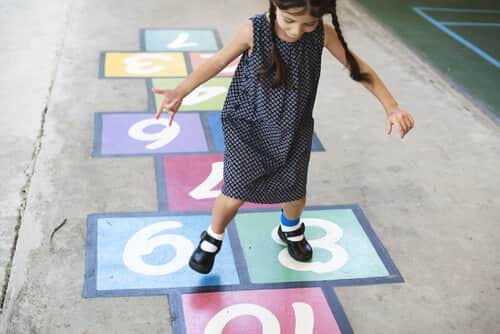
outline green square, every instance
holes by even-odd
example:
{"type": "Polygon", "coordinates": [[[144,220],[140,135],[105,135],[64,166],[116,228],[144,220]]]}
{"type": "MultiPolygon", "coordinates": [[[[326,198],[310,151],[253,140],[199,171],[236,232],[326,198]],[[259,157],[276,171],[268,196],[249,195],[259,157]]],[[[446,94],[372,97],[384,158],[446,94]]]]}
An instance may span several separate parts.
{"type": "Polygon", "coordinates": [[[250,279],[253,283],[272,283],[306,281],[316,281],[384,277],[389,275],[388,271],[356,216],[351,209],[307,209],[302,212],[301,220],[306,226],[306,237],[314,251],[312,260],[308,262],[299,262],[294,260],[289,256],[285,244],[281,242],[277,236],[276,231],[280,221],[281,211],[275,211],[240,213],[236,216],[235,221],[244,256],[247,262],[250,279]]]}
{"type": "MultiPolygon", "coordinates": [[[[212,78],[201,85],[184,98],[179,110],[180,111],[221,111],[223,107],[232,78],[212,78]]],[[[152,84],[154,88],[165,88],[173,89],[186,78],[163,78],[161,79],[152,79],[152,84]]],[[[158,94],[154,94],[155,100],[155,111],[163,99],[163,96],[158,94]]]]}

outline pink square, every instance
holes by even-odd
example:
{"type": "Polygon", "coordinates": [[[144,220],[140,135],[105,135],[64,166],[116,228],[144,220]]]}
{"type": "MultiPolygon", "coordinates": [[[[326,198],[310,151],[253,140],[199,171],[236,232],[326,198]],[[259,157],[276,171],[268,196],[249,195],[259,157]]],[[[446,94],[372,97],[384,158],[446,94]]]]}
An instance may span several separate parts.
{"type": "MultiPolygon", "coordinates": [[[[223,179],[223,154],[214,154],[212,155],[195,155],[165,156],[163,160],[163,172],[165,178],[167,209],[170,211],[203,211],[210,210],[213,206],[214,201],[221,191],[223,179]]],[[[241,208],[276,208],[281,206],[281,204],[261,204],[246,202],[241,208]]]]}
{"type": "MultiPolygon", "coordinates": [[[[190,52],[189,55],[193,71],[203,63],[212,57],[217,53],[214,52],[190,52]]],[[[238,56],[222,70],[215,76],[219,77],[232,77],[240,60],[241,56],[238,56]]]]}
{"type": "Polygon", "coordinates": [[[226,334],[234,333],[243,334],[268,333],[279,333],[302,334],[325,333],[334,334],[341,333],[339,326],[320,288],[294,288],[289,289],[252,290],[199,293],[182,295],[182,301],[186,330],[187,334],[221,333],[226,334]]]}

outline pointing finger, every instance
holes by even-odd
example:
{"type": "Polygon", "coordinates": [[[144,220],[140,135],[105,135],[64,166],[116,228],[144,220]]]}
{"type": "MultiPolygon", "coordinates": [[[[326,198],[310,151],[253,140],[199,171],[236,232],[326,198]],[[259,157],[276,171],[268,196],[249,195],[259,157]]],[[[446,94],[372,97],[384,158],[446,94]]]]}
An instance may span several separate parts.
{"type": "Polygon", "coordinates": [[[169,128],[172,124],[174,116],[174,112],[170,111],[169,114],[169,120],[170,118],[169,124],[169,128]]]}
{"type": "Polygon", "coordinates": [[[162,103],[164,102],[160,103],[159,107],[158,107],[156,115],[155,116],[157,120],[159,118],[161,114],[163,109],[164,109],[164,104],[162,103]]]}

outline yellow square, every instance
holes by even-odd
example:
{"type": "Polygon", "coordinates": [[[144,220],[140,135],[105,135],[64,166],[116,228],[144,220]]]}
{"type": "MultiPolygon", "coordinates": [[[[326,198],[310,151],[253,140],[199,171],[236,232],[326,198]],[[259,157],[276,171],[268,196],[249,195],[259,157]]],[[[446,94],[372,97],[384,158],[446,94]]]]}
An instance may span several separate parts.
{"type": "Polygon", "coordinates": [[[167,77],[172,77],[187,76],[187,70],[183,52],[133,52],[129,53],[113,52],[108,52],[105,54],[104,69],[104,77],[135,77],[144,78],[167,77]]]}

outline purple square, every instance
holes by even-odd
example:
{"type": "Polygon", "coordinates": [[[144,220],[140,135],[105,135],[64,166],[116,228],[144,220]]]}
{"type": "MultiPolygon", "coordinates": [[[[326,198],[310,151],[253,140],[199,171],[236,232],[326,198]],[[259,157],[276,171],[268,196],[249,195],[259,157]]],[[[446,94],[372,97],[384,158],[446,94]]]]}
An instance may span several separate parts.
{"type": "Polygon", "coordinates": [[[100,141],[101,155],[139,155],[172,153],[193,152],[206,152],[208,149],[204,132],[199,115],[196,113],[188,113],[176,114],[171,127],[168,126],[168,114],[164,114],[157,121],[152,113],[101,113],[102,130],[100,134],[100,141]]]}

